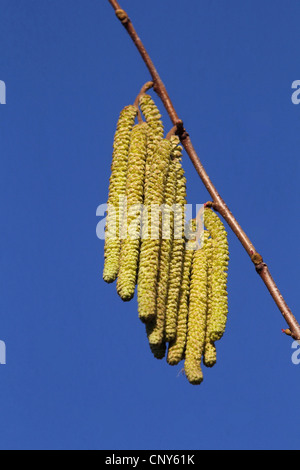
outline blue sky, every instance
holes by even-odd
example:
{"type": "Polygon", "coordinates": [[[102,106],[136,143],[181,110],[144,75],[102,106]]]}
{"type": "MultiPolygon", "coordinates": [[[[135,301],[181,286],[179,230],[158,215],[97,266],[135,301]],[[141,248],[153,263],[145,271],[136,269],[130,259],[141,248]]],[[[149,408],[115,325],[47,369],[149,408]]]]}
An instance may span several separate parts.
{"type": "MultiPolygon", "coordinates": [[[[151,357],[143,326],[138,319],[136,301],[123,305],[114,288],[102,282],[103,242],[96,237],[96,206],[106,202],[114,131],[120,109],[133,101],[142,84],[150,79],[144,65],[106,0],[0,0],[1,22],[0,78],[7,85],[7,104],[0,107],[1,166],[0,171],[0,211],[2,219],[0,235],[0,337],[7,345],[7,366],[0,366],[0,398],[1,408],[0,449],[299,449],[299,418],[300,366],[292,364],[292,341],[281,333],[285,322],[235,236],[229,231],[231,257],[229,277],[229,319],[226,335],[218,345],[218,364],[213,370],[205,370],[205,382],[199,387],[192,387],[180,373],[181,365],[174,368],[151,357]]],[[[300,5],[298,1],[260,0],[192,0],[183,3],[177,0],[151,1],[123,0],[122,5],[127,10],[154,61],[211,179],[267,263],[293,312],[300,319],[299,283],[300,267],[299,242],[299,189],[300,107],[292,104],[292,82],[300,79],[298,52],[300,5]]],[[[188,181],[188,203],[201,204],[210,198],[185,154],[184,165],[188,181]]],[[[166,128],[171,124],[164,112],[166,128]]]]}

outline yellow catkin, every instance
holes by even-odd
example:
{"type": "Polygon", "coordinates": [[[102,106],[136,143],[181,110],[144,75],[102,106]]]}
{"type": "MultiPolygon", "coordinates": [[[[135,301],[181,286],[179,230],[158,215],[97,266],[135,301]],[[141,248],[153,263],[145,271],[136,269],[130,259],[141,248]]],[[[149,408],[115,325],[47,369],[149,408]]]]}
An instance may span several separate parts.
{"type": "MultiPolygon", "coordinates": [[[[151,179],[151,171],[154,155],[155,159],[159,158],[159,154],[158,149],[163,139],[164,133],[164,127],[161,119],[161,115],[154,101],[150,95],[145,94],[140,97],[139,104],[148,125],[147,144],[147,155],[145,169],[144,200],[144,206],[147,207],[152,204],[152,200],[151,200],[153,193],[152,189],[149,190],[148,186],[151,179]]],[[[142,240],[143,239],[150,235],[147,232],[151,230],[150,219],[151,217],[147,210],[144,210],[142,216],[142,240]]],[[[142,321],[148,322],[151,317],[155,318],[153,311],[147,315],[145,305],[143,301],[141,301],[141,306],[139,310],[142,321]]],[[[143,251],[144,258],[151,258],[151,252],[150,243],[143,243],[143,240],[142,241],[141,249],[143,251]],[[147,254],[145,253],[146,249],[149,250],[147,254]]],[[[143,279],[143,270],[147,268],[144,266],[141,272],[141,279],[143,279]]],[[[145,281],[139,283],[142,287],[145,284],[145,281]]],[[[140,292],[142,288],[140,286],[140,292]]],[[[151,303],[152,306],[153,301],[151,303]]]]}
{"type": "Polygon", "coordinates": [[[139,103],[143,114],[149,126],[153,131],[154,134],[163,138],[164,132],[164,127],[161,119],[161,115],[154,101],[151,96],[147,94],[143,94],[140,98],[139,103]]]}
{"type": "Polygon", "coordinates": [[[144,211],[147,210],[148,232],[148,238],[146,238],[146,234],[143,230],[143,238],[141,244],[139,269],[138,278],[138,294],[139,316],[141,320],[145,323],[155,318],[156,312],[157,279],[158,273],[160,249],[160,229],[161,217],[154,217],[158,213],[157,208],[163,204],[164,198],[164,190],[169,167],[171,147],[170,141],[164,138],[157,147],[152,164],[148,183],[145,189],[145,200],[144,211]]]}
{"type": "Polygon", "coordinates": [[[224,225],[216,213],[212,210],[208,208],[205,208],[204,215],[204,223],[211,236],[213,247],[213,252],[212,269],[210,283],[210,305],[211,311],[207,331],[207,336],[212,343],[221,339],[224,334],[226,326],[228,314],[227,274],[228,269],[229,253],[227,235],[224,225]]]}
{"type": "Polygon", "coordinates": [[[150,348],[153,355],[156,359],[161,360],[165,357],[166,351],[166,344],[164,341],[159,344],[151,344],[150,342],[150,348]]]}
{"type": "Polygon", "coordinates": [[[165,337],[168,342],[173,341],[176,337],[177,320],[180,289],[182,278],[185,241],[184,236],[185,215],[186,195],[186,180],[183,169],[179,160],[177,163],[177,176],[176,199],[176,209],[174,215],[174,238],[172,246],[172,252],[170,264],[168,292],[166,314],[165,337]]]}
{"type": "Polygon", "coordinates": [[[206,251],[207,258],[208,288],[208,297],[207,320],[207,327],[206,332],[205,345],[203,357],[203,362],[206,367],[212,367],[216,364],[217,360],[217,354],[215,346],[210,340],[209,335],[208,326],[210,322],[211,312],[211,280],[213,260],[213,246],[212,239],[207,236],[205,239],[205,243],[204,247],[206,251]]]}
{"type": "Polygon", "coordinates": [[[156,319],[146,324],[146,329],[150,346],[156,358],[159,351],[159,358],[161,358],[162,352],[167,347],[161,348],[154,347],[163,343],[164,338],[165,316],[166,304],[168,289],[168,285],[170,261],[174,227],[174,219],[173,206],[175,202],[177,177],[176,170],[176,160],[181,157],[181,152],[178,148],[179,138],[174,135],[171,139],[171,157],[169,169],[165,187],[162,223],[162,235],[157,286],[156,319]]]}
{"type": "Polygon", "coordinates": [[[196,251],[194,255],[191,280],[189,308],[188,329],[184,369],[189,382],[194,385],[199,384],[203,381],[203,375],[201,367],[201,360],[203,353],[205,341],[206,322],[207,310],[207,298],[208,294],[207,285],[207,261],[205,249],[201,248],[196,251]]]}
{"type": "Polygon", "coordinates": [[[205,343],[205,347],[204,351],[203,362],[205,366],[211,368],[216,364],[217,360],[217,353],[216,349],[215,344],[209,341],[205,343]]]}
{"type": "Polygon", "coordinates": [[[153,156],[156,150],[157,145],[164,136],[164,127],[161,119],[161,115],[154,101],[151,96],[147,94],[143,94],[140,98],[139,102],[141,110],[144,116],[149,127],[148,142],[148,151],[145,172],[145,192],[147,189],[147,185],[150,178],[150,173],[152,162],[153,156]]]}
{"type": "Polygon", "coordinates": [[[126,238],[121,241],[121,245],[120,264],[117,285],[117,291],[122,300],[129,301],[134,297],[137,275],[140,246],[140,234],[142,206],[144,199],[145,166],[147,151],[147,135],[148,125],[144,123],[135,126],[132,131],[128,159],[128,164],[126,188],[127,210],[127,231],[126,238]]]}
{"type": "Polygon", "coordinates": [[[131,133],[137,113],[136,107],[130,105],[124,108],[121,113],[118,121],[117,128],[114,139],[113,150],[113,156],[109,189],[108,206],[106,224],[106,231],[104,253],[105,260],[104,265],[103,278],[107,283],[111,283],[115,281],[117,277],[119,268],[120,242],[120,218],[122,221],[122,199],[125,195],[126,186],[127,164],[131,133]]]}
{"type": "MultiPolygon", "coordinates": [[[[184,353],[186,344],[187,332],[187,327],[189,308],[190,280],[194,254],[196,249],[196,245],[195,236],[191,236],[186,244],[184,258],[182,281],[179,300],[178,315],[176,339],[172,341],[169,345],[167,361],[170,365],[177,365],[184,357],[184,353]]],[[[190,235],[194,233],[196,228],[195,220],[189,222],[188,226],[190,235]]]]}

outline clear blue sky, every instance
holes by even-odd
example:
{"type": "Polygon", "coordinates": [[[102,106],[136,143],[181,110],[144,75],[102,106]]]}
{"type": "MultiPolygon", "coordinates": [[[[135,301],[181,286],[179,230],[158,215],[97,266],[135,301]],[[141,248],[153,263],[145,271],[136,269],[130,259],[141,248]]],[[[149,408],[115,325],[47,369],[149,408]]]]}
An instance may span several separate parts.
{"type": "MultiPolygon", "coordinates": [[[[226,335],[218,345],[219,363],[213,370],[206,370],[203,386],[193,388],[179,372],[182,366],[173,368],[151,357],[143,326],[138,319],[136,301],[123,305],[114,288],[102,282],[103,242],[96,238],[96,207],[107,200],[113,134],[120,109],[131,102],[149,76],[132,43],[116,19],[108,0],[0,0],[1,24],[0,79],[7,84],[7,104],[0,107],[0,140],[1,144],[0,199],[1,226],[0,237],[0,337],[7,345],[7,366],[0,366],[0,449],[296,449],[300,447],[299,423],[300,367],[291,363],[292,341],[281,333],[285,322],[235,236],[229,233],[231,257],[229,280],[229,320],[226,335]]],[[[300,1],[258,0],[192,0],[185,2],[177,0],[123,0],[122,6],[127,9],[157,67],[175,105],[213,182],[264,258],[293,311],[300,318],[299,192],[300,106],[291,104],[292,82],[299,79],[300,1]]],[[[186,155],[184,159],[190,204],[202,203],[210,199],[186,155]]],[[[164,113],[167,129],[171,124],[164,113]]]]}

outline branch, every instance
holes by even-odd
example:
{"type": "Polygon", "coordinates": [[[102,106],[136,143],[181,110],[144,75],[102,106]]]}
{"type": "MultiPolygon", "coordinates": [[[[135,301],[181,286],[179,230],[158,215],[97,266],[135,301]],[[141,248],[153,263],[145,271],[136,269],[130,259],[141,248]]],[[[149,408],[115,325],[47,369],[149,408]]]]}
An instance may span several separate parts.
{"type": "Polygon", "coordinates": [[[210,195],[213,202],[209,203],[222,216],[239,240],[254,264],[257,272],[263,281],[290,328],[290,336],[297,340],[300,340],[300,326],[286,303],[270,273],[267,265],[263,260],[262,256],[256,251],[254,246],[235,218],[211,181],[202,164],[194,148],[189,135],[185,129],[182,122],[179,118],[165,87],[152,61],[126,12],[122,9],[117,0],[108,0],[114,9],[117,16],[127,31],[132,40],[136,46],[152,78],[154,90],[160,98],[174,126],[177,127],[177,134],[180,138],[181,142],[192,162],[197,172],[210,195]]]}

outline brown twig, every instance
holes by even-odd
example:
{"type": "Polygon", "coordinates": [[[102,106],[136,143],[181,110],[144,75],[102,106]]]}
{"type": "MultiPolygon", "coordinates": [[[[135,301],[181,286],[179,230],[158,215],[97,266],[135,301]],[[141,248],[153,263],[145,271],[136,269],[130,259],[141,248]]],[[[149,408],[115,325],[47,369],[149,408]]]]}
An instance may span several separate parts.
{"type": "Polygon", "coordinates": [[[134,27],[127,13],[122,9],[117,0],[108,0],[114,9],[118,17],[136,46],[152,78],[154,84],[153,88],[160,98],[174,126],[177,126],[177,133],[198,174],[210,195],[213,201],[211,207],[218,211],[230,227],[241,243],[253,262],[258,273],[267,287],[270,293],[290,328],[291,335],[295,340],[300,340],[300,326],[286,303],[270,273],[268,267],[263,261],[262,257],[257,253],[254,246],[235,218],[211,181],[202,164],[194,148],[189,135],[184,128],[183,123],[179,118],[165,87],[152,61],[134,27]]]}
{"type": "Polygon", "coordinates": [[[142,88],[136,98],[134,102],[134,106],[136,107],[138,115],[138,121],[140,125],[143,121],[143,119],[141,111],[139,107],[140,98],[150,89],[153,88],[154,83],[152,82],[147,82],[142,88]]]}
{"type": "Polygon", "coordinates": [[[139,107],[139,103],[140,99],[149,89],[153,88],[154,84],[154,83],[150,81],[146,83],[145,83],[141,89],[135,100],[134,104],[137,108],[139,107]]]}
{"type": "Polygon", "coordinates": [[[175,127],[172,127],[168,133],[167,132],[166,139],[170,140],[172,136],[175,136],[177,131],[177,126],[173,126],[175,127]]]}

